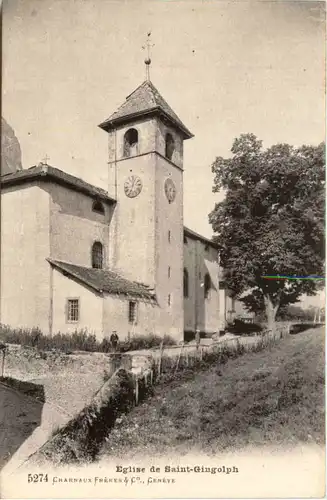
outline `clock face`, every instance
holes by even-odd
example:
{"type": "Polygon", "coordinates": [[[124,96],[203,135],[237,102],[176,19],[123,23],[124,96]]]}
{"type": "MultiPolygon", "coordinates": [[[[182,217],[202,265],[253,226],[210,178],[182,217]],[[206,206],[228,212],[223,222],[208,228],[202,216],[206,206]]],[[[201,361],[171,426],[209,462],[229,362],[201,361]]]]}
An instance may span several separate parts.
{"type": "Polygon", "coordinates": [[[171,180],[173,179],[167,178],[165,182],[165,193],[167,198],[169,202],[170,203],[174,201],[176,196],[176,188],[174,182],[171,180]]]}
{"type": "Polygon", "coordinates": [[[141,180],[138,176],[134,175],[130,175],[126,180],[124,184],[124,191],[126,195],[127,196],[131,198],[138,196],[142,189],[142,182],[141,180]]]}

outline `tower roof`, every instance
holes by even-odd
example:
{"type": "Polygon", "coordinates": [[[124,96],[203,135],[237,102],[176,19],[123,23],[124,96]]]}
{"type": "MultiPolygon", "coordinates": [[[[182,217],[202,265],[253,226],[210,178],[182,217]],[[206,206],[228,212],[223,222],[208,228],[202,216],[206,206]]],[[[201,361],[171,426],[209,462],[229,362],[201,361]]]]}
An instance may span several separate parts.
{"type": "Polygon", "coordinates": [[[176,114],[160,94],[151,81],[146,80],[132,93],[127,97],[125,102],[120,106],[116,112],[112,114],[109,118],[98,126],[108,132],[118,125],[123,124],[136,119],[137,117],[147,115],[160,115],[164,117],[183,133],[185,139],[193,137],[193,135],[185,126],[176,114]]]}

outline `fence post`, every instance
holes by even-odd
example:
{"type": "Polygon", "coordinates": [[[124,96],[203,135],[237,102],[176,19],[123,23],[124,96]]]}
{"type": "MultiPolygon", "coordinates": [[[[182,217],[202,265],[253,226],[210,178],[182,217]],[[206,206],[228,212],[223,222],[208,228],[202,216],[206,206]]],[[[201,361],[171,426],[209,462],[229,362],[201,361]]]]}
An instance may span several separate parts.
{"type": "Polygon", "coordinates": [[[158,368],[158,378],[160,378],[161,374],[162,358],[163,354],[164,344],[163,339],[160,345],[160,352],[158,368]]]}
{"type": "Polygon", "coordinates": [[[135,380],[135,401],[136,405],[138,404],[139,396],[139,387],[138,378],[136,375],[135,380]]]}
{"type": "Polygon", "coordinates": [[[175,374],[176,374],[178,370],[179,364],[181,357],[182,352],[184,348],[184,342],[181,347],[181,349],[178,356],[175,369],[175,374]]]}
{"type": "Polygon", "coordinates": [[[196,330],[195,338],[196,346],[196,350],[198,351],[200,343],[200,331],[198,330],[196,330]]]}
{"type": "Polygon", "coordinates": [[[2,359],[2,366],[1,375],[3,379],[4,376],[4,371],[5,361],[6,349],[6,345],[2,344],[0,346],[0,351],[1,349],[3,354],[2,359]]]}

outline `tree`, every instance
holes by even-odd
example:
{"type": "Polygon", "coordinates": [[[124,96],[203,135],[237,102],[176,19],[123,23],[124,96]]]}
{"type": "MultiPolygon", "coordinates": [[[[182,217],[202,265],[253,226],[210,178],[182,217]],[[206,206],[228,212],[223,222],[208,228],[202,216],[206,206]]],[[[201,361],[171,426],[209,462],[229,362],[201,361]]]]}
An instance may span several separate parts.
{"type": "Polygon", "coordinates": [[[248,310],[256,312],[265,311],[269,328],[274,330],[276,313],[280,307],[295,302],[303,294],[314,295],[324,282],[318,280],[290,279],[267,279],[263,276],[322,276],[324,271],[324,212],[325,148],[323,143],[318,146],[304,146],[297,148],[287,144],[278,144],[264,150],[261,142],[254,134],[244,134],[235,140],[231,150],[232,154],[231,158],[217,157],[212,166],[214,177],[213,192],[225,190],[225,200],[216,204],[208,219],[215,233],[214,239],[221,245],[221,264],[225,271],[225,278],[233,295],[243,302],[248,310]]]}

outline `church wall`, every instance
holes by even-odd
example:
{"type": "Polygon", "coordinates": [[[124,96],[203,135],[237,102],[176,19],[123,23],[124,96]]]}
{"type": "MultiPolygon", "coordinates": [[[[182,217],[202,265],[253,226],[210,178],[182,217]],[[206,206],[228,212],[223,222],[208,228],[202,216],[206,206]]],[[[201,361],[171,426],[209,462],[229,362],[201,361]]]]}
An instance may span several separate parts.
{"type": "Polygon", "coordinates": [[[117,180],[117,198],[118,202],[115,211],[115,258],[113,264],[113,268],[130,279],[146,284],[150,286],[154,286],[154,175],[154,163],[151,155],[145,155],[147,156],[131,158],[127,161],[123,161],[118,165],[117,180]],[[133,198],[127,197],[124,191],[124,184],[127,178],[132,175],[137,175],[142,180],[142,189],[139,195],[133,198]]]}
{"type": "MultiPolygon", "coordinates": [[[[117,194],[117,203],[112,223],[112,229],[116,243],[110,262],[110,266],[130,279],[154,286],[155,277],[154,258],[154,204],[155,164],[154,157],[156,126],[155,120],[143,120],[117,129],[116,134],[117,158],[117,165],[109,163],[109,171],[110,185],[116,182],[117,194]],[[138,151],[133,152],[139,156],[123,157],[124,135],[131,128],[135,128],[138,132],[138,151]],[[124,190],[125,181],[132,175],[140,177],[142,184],[142,191],[135,197],[127,197],[124,190]]],[[[115,158],[114,141],[114,133],[109,135],[109,162],[113,162],[115,158]]]]}
{"type": "Polygon", "coordinates": [[[14,327],[38,327],[46,334],[49,328],[50,275],[49,270],[49,265],[46,259],[49,255],[49,195],[43,188],[44,184],[33,183],[2,189],[1,204],[1,322],[14,327]]]}
{"type": "Polygon", "coordinates": [[[113,211],[112,207],[104,203],[105,215],[99,214],[92,211],[93,198],[86,195],[56,184],[50,184],[47,188],[51,196],[50,211],[50,254],[51,258],[72,263],[83,266],[91,267],[91,251],[94,241],[100,241],[104,247],[104,262],[107,267],[109,265],[110,255],[113,249],[113,237],[110,233],[110,223],[113,211]]]}
{"type": "Polygon", "coordinates": [[[89,334],[95,334],[98,341],[103,340],[103,326],[102,322],[103,314],[103,298],[79,283],[65,276],[54,268],[53,273],[53,335],[59,332],[64,333],[72,333],[81,330],[86,329],[89,334]],[[71,323],[67,322],[67,316],[66,306],[68,298],[79,298],[80,318],[77,323],[71,323]]]}
{"type": "Polygon", "coordinates": [[[183,141],[181,135],[175,131],[175,129],[166,125],[161,121],[157,119],[158,132],[156,138],[156,151],[160,153],[161,155],[165,156],[166,134],[168,133],[172,135],[174,142],[175,149],[173,153],[171,161],[180,168],[183,169],[183,141]]]}
{"type": "Polygon", "coordinates": [[[160,334],[160,332],[155,330],[158,326],[158,320],[157,320],[159,308],[153,304],[139,300],[131,299],[137,303],[137,323],[134,325],[129,322],[129,300],[113,295],[105,295],[104,300],[103,325],[105,337],[109,337],[113,331],[116,331],[120,340],[124,340],[133,335],[160,334]]]}
{"type": "Polygon", "coordinates": [[[199,288],[198,277],[198,273],[196,268],[197,264],[196,253],[197,242],[188,238],[184,244],[184,267],[187,271],[188,275],[188,280],[189,284],[188,289],[188,297],[184,297],[184,328],[185,332],[195,332],[196,328],[196,310],[195,306],[197,289],[199,288]]]}
{"type": "Polygon", "coordinates": [[[217,251],[214,247],[208,246],[200,240],[190,238],[186,236],[187,243],[184,243],[184,267],[187,269],[189,277],[189,296],[184,299],[184,327],[186,332],[194,332],[198,329],[202,333],[212,334],[219,331],[222,327],[221,307],[225,306],[219,302],[220,297],[217,256],[217,251]],[[204,282],[206,273],[210,276],[212,284],[209,295],[206,299],[205,295],[204,282]]]}
{"type": "Polygon", "coordinates": [[[156,244],[155,248],[156,270],[156,289],[158,302],[161,308],[160,324],[165,333],[170,335],[178,341],[183,340],[184,325],[183,302],[183,184],[182,171],[163,158],[157,155],[156,160],[156,177],[155,184],[156,194],[155,217],[156,224],[155,229],[156,244]],[[174,201],[169,203],[166,196],[164,186],[167,178],[173,179],[176,189],[176,196],[174,201]]]}

